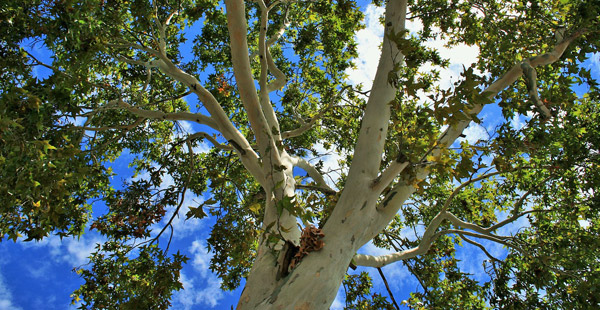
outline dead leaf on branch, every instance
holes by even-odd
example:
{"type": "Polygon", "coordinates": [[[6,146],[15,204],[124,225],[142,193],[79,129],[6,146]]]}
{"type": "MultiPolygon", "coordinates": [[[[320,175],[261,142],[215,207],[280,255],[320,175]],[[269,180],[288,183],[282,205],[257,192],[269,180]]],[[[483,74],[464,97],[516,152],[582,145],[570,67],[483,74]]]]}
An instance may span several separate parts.
{"type": "Polygon", "coordinates": [[[293,269],[301,260],[305,256],[314,251],[319,251],[324,246],[324,242],[321,240],[324,236],[321,230],[312,225],[311,225],[304,228],[301,235],[300,246],[297,252],[293,258],[290,264],[290,269],[293,269]]]}

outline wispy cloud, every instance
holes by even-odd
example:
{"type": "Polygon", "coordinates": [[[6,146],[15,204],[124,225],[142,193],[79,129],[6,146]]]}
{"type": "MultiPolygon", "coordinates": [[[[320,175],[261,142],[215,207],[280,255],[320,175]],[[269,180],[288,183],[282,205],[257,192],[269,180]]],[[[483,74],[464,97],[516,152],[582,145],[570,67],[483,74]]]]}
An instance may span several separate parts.
{"type": "Polygon", "coordinates": [[[221,300],[225,297],[225,293],[220,289],[220,280],[209,269],[209,263],[212,256],[205,245],[204,241],[197,240],[192,243],[189,249],[192,255],[191,264],[195,271],[192,276],[182,272],[180,279],[185,289],[174,293],[174,309],[185,309],[185,310],[202,308],[205,309],[208,307],[213,308],[217,306],[221,300]]]}
{"type": "MultiPolygon", "coordinates": [[[[88,258],[95,249],[97,243],[102,243],[106,240],[98,234],[90,232],[78,239],[72,238],[63,238],[61,241],[60,236],[52,235],[38,242],[20,242],[21,245],[26,248],[31,247],[46,247],[52,258],[57,262],[65,262],[73,266],[80,266],[88,262],[88,258]]],[[[32,276],[42,271],[31,270],[32,276]]]]}
{"type": "MultiPolygon", "coordinates": [[[[365,88],[370,88],[376,72],[378,63],[380,56],[380,48],[384,33],[383,25],[379,22],[379,18],[384,14],[384,9],[371,4],[365,8],[365,29],[360,30],[356,35],[358,54],[356,61],[355,59],[356,68],[347,70],[346,73],[350,82],[355,85],[362,83],[365,88]]],[[[446,47],[447,41],[442,39],[425,41],[425,46],[431,48],[435,48],[439,53],[442,58],[449,59],[451,65],[446,69],[437,68],[440,72],[441,79],[440,84],[442,88],[448,88],[452,87],[453,83],[459,80],[460,73],[463,71],[463,67],[468,67],[477,61],[479,50],[476,46],[469,46],[465,44],[460,44],[450,47],[446,47]]],[[[423,29],[423,25],[418,18],[407,21],[406,26],[410,33],[414,34],[423,29]]],[[[426,64],[420,71],[429,71],[435,67],[426,64]]]]}
{"type": "MultiPolygon", "coordinates": [[[[417,281],[405,266],[400,262],[396,262],[385,266],[381,268],[392,289],[398,289],[402,291],[408,288],[413,289],[417,283],[417,281]]],[[[393,250],[389,250],[376,247],[370,240],[369,242],[362,247],[358,252],[364,254],[376,256],[385,255],[396,252],[393,250]]],[[[371,276],[374,285],[379,291],[384,290],[384,284],[378,272],[375,268],[364,268],[371,276]]],[[[414,231],[410,228],[404,235],[411,234],[410,240],[414,238],[414,231]]]]}
{"type": "Polygon", "coordinates": [[[0,310],[19,310],[23,309],[13,304],[13,300],[12,293],[8,286],[6,284],[4,280],[4,278],[0,273],[0,310]]]}
{"type": "Polygon", "coordinates": [[[354,85],[363,84],[365,89],[370,89],[376,72],[380,54],[380,46],[384,31],[383,26],[379,21],[379,17],[384,13],[384,9],[371,4],[366,7],[365,14],[365,20],[366,28],[357,32],[356,37],[358,53],[358,57],[355,61],[356,69],[347,69],[346,73],[350,82],[354,85]]]}
{"type": "Polygon", "coordinates": [[[343,310],[345,306],[345,292],[343,286],[341,286],[338,290],[336,297],[333,302],[329,309],[332,310],[343,310]]]}

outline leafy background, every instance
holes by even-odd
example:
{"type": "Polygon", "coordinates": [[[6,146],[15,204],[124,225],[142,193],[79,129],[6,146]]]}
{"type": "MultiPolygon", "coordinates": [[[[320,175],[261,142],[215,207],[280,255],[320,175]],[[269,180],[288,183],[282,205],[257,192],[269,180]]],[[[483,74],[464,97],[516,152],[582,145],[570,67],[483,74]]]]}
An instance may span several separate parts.
{"type": "MultiPolygon", "coordinates": [[[[88,231],[78,240],[53,236],[38,242],[0,242],[0,310],[11,309],[74,309],[69,295],[83,283],[73,269],[87,263],[87,256],[94,251],[97,242],[104,241],[96,231],[88,231]]],[[[190,258],[180,277],[185,289],[174,293],[172,309],[227,309],[236,304],[242,287],[230,292],[221,291],[218,277],[209,270],[211,254],[207,249],[206,240],[209,236],[209,229],[215,221],[210,217],[195,221],[185,221],[185,215],[175,219],[173,225],[176,232],[171,246],[190,258]]],[[[356,34],[359,55],[356,61],[356,68],[346,70],[349,80],[355,85],[362,83],[367,89],[374,75],[379,55],[379,50],[372,48],[380,43],[383,33],[379,20],[382,9],[362,1],[360,6],[365,14],[365,27],[356,34]]],[[[430,40],[426,46],[438,48],[441,56],[450,60],[450,66],[440,72],[443,88],[449,87],[458,80],[463,69],[474,63],[478,52],[477,48],[464,45],[455,46],[450,49],[444,47],[444,41],[430,40]]],[[[398,303],[410,297],[408,293],[421,290],[418,281],[409,272],[410,264],[397,263],[382,268],[398,303]]],[[[488,278],[481,263],[486,257],[479,249],[464,243],[455,253],[460,269],[467,273],[475,275],[474,279],[484,281],[488,278]]],[[[462,139],[473,143],[478,140],[487,138],[488,132],[493,132],[499,121],[501,110],[497,105],[488,105],[481,114],[482,123],[469,125],[462,139]]],[[[126,165],[135,158],[125,151],[110,167],[116,174],[110,181],[117,190],[127,181],[145,177],[141,176],[134,177],[134,171],[126,165]]],[[[369,276],[375,285],[366,295],[387,296],[383,281],[376,269],[366,269],[358,268],[348,282],[357,286],[369,276]]],[[[318,150],[325,171],[339,169],[338,160],[344,159],[341,154],[330,154],[322,145],[318,150]]],[[[581,67],[591,70],[592,76],[596,79],[600,78],[600,55],[592,55],[581,67]]],[[[34,56],[43,61],[49,60],[50,54],[39,46],[22,42],[34,56]]],[[[483,242],[494,257],[503,258],[506,254],[505,250],[497,244],[483,242]]],[[[359,252],[370,254],[384,254],[390,252],[379,248],[370,243],[359,252]]],[[[191,54],[194,33],[189,32],[184,34],[189,39],[183,46],[182,55],[191,54]]],[[[516,129],[522,128],[528,116],[517,115],[512,118],[510,125],[516,129]]],[[[200,205],[209,197],[197,197],[187,194],[185,205],[200,205]]],[[[344,305],[343,286],[331,309],[342,309],[344,305]]],[[[407,26],[412,33],[423,27],[418,21],[410,21],[407,26]]],[[[507,233],[527,223],[526,218],[500,232],[507,233]]],[[[48,68],[36,67],[36,75],[43,77],[49,74],[48,68]]],[[[399,228],[404,235],[411,236],[423,232],[399,228]]],[[[205,152],[209,149],[207,144],[196,145],[196,151],[205,152]]],[[[166,177],[161,186],[167,188],[173,180],[166,177]]],[[[580,86],[575,89],[579,96],[586,91],[586,87],[580,86]]],[[[94,211],[101,211],[105,207],[99,204],[93,204],[94,211]]],[[[362,296],[349,296],[359,301],[362,296]]],[[[190,123],[182,122],[183,126],[194,126],[190,123]]],[[[180,214],[184,215],[189,211],[184,209],[180,214]]],[[[195,100],[190,96],[186,100],[195,100]]]]}

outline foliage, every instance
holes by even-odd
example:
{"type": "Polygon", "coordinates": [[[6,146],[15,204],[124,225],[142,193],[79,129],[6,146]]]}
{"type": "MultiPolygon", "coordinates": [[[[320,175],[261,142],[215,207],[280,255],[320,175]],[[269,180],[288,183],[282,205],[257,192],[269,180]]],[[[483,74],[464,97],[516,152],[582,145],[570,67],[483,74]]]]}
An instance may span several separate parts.
{"type": "Polygon", "coordinates": [[[384,297],[377,293],[371,294],[372,281],[368,273],[362,272],[359,274],[351,274],[346,276],[343,282],[343,286],[347,290],[346,295],[345,305],[344,309],[352,310],[371,309],[395,309],[393,305],[389,302],[384,297]]]}
{"type": "Polygon", "coordinates": [[[76,271],[86,282],[73,295],[73,303],[81,301],[80,309],[168,309],[172,292],[184,288],[179,281],[180,271],[187,258],[177,253],[173,255],[173,259],[166,257],[161,249],[154,245],[140,247],[135,250],[139,252],[136,258],[131,258],[128,252],[134,250],[132,246],[111,241],[97,247],[97,251],[92,254],[90,262],[92,268],[86,269],[77,269],[76,271]]]}

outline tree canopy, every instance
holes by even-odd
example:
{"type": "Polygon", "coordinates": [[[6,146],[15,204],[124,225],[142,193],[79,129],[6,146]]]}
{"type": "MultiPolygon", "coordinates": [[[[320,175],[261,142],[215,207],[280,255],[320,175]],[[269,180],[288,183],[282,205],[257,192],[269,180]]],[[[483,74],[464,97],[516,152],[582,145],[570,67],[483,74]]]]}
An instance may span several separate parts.
{"type": "Polygon", "coordinates": [[[173,218],[183,216],[190,222],[215,217],[207,243],[213,255],[209,268],[222,279],[222,289],[233,290],[246,278],[238,309],[327,309],[342,284],[347,287],[347,309],[394,309],[396,302],[370,292],[367,274],[346,274],[348,268],[404,264],[421,285],[403,305],[415,309],[436,308],[583,309],[600,305],[600,111],[597,75],[582,64],[599,52],[599,0],[498,1],[494,0],[376,0],[372,3],[385,8],[383,40],[380,59],[372,85],[349,83],[348,71],[359,61],[355,33],[364,27],[362,10],[353,0],[176,0],[141,1],[99,0],[21,1],[4,0],[0,8],[0,240],[37,241],[54,234],[68,238],[81,236],[89,228],[106,237],[89,259],[91,263],[76,270],[85,282],[72,296],[82,309],[168,309],[172,292],[181,289],[180,272],[188,258],[169,246],[173,218]],[[441,83],[440,71],[453,65],[427,42],[444,39],[446,46],[476,46],[480,54],[449,88],[441,83]],[[489,280],[481,283],[459,267],[456,251],[468,243],[484,253],[489,280]],[[469,124],[485,124],[490,116],[480,112],[489,107],[496,110],[495,125],[484,140],[461,140],[469,124]],[[130,164],[138,177],[116,186],[110,164],[126,152],[132,155],[130,164]],[[339,169],[333,177],[316,158],[322,149],[339,155],[339,169]],[[380,256],[356,253],[369,242],[392,253],[380,256]],[[208,196],[201,205],[184,205],[186,195],[208,196]],[[502,258],[488,251],[493,242],[506,248],[502,258]],[[51,62],[35,56],[33,48],[50,52],[51,62]],[[93,202],[106,205],[104,214],[91,213],[93,202]],[[409,32],[406,21],[422,23],[422,30],[409,32]]]}

